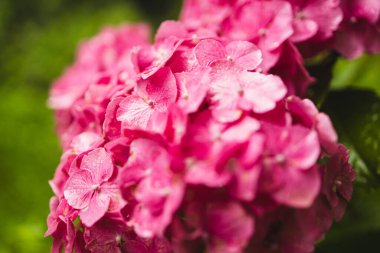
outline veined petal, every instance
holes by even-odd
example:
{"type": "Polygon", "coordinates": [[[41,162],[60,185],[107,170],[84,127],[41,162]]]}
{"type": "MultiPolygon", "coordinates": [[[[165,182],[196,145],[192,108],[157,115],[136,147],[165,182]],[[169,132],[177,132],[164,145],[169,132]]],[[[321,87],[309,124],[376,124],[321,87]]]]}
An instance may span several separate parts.
{"type": "Polygon", "coordinates": [[[112,176],[114,168],[112,160],[110,156],[105,150],[104,148],[99,148],[92,151],[82,159],[81,168],[87,170],[91,172],[93,176],[93,182],[91,182],[95,184],[99,184],[102,182],[106,181],[112,176]]]}
{"type": "Polygon", "coordinates": [[[70,176],[65,185],[64,195],[68,203],[73,207],[77,209],[81,209],[86,207],[89,205],[91,197],[93,193],[92,185],[97,183],[93,181],[92,173],[88,170],[78,170],[70,176]]]}
{"type": "Polygon", "coordinates": [[[120,104],[120,108],[117,111],[117,120],[122,122],[123,127],[134,129],[147,129],[148,122],[154,110],[149,104],[140,97],[136,95],[127,96],[120,104]]]}
{"type": "Polygon", "coordinates": [[[263,113],[273,109],[278,101],[284,97],[286,93],[286,88],[285,86],[279,77],[272,75],[265,75],[260,73],[254,72],[244,72],[239,75],[239,79],[244,93],[243,97],[253,104],[253,111],[259,113],[263,113]]]}
{"type": "Polygon", "coordinates": [[[210,65],[217,60],[221,60],[226,59],[226,52],[225,48],[221,42],[217,40],[213,39],[205,39],[200,42],[195,48],[195,54],[199,64],[202,66],[208,66],[210,65]]]}
{"type": "Polygon", "coordinates": [[[103,194],[96,191],[95,191],[93,196],[87,208],[81,210],[79,214],[80,217],[82,222],[85,226],[90,227],[94,225],[100,218],[102,218],[107,211],[110,203],[111,197],[107,194],[103,194]]]}
{"type": "Polygon", "coordinates": [[[227,44],[226,49],[228,59],[231,60],[239,67],[246,70],[253,70],[257,68],[260,64],[262,61],[262,55],[260,50],[253,44],[247,41],[234,41],[227,44]]]}

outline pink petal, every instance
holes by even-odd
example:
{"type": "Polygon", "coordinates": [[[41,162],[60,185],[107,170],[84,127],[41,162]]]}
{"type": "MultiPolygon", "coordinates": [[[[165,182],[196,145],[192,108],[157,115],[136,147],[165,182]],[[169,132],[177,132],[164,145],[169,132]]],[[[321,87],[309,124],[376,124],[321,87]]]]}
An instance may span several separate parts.
{"type": "Polygon", "coordinates": [[[319,113],[316,118],[316,129],[318,134],[319,140],[320,141],[322,146],[326,151],[329,154],[333,154],[337,151],[338,145],[338,136],[334,128],[330,119],[327,115],[323,113],[319,113]]]}
{"type": "Polygon", "coordinates": [[[100,193],[96,191],[95,191],[87,208],[81,210],[79,214],[80,217],[82,222],[85,226],[89,227],[93,226],[96,222],[104,216],[108,209],[110,202],[111,199],[109,195],[100,193]]]}
{"type": "Polygon", "coordinates": [[[112,176],[114,168],[114,166],[111,158],[104,148],[99,148],[92,151],[87,155],[83,158],[81,165],[81,169],[90,171],[93,177],[92,182],[94,184],[99,184],[102,182],[106,181],[112,176]]]}
{"type": "Polygon", "coordinates": [[[76,154],[80,154],[91,149],[95,147],[103,141],[103,138],[98,134],[93,132],[87,131],[78,135],[72,140],[71,144],[72,152],[76,154]]]}
{"type": "Polygon", "coordinates": [[[257,161],[261,155],[263,151],[265,139],[265,136],[261,133],[254,133],[250,138],[247,146],[246,149],[240,158],[241,163],[248,168],[252,167],[257,161]]]}
{"type": "Polygon", "coordinates": [[[248,141],[252,134],[260,128],[260,123],[256,119],[246,116],[248,117],[244,117],[241,121],[234,125],[230,127],[225,131],[223,133],[221,137],[223,141],[232,142],[244,142],[248,141]]]}
{"type": "Polygon", "coordinates": [[[212,70],[210,73],[210,91],[212,95],[211,99],[216,105],[217,109],[237,109],[237,107],[239,96],[239,92],[241,89],[240,83],[237,77],[244,71],[237,69],[229,62],[216,61],[212,66],[212,70]]]}
{"type": "Polygon", "coordinates": [[[171,20],[167,20],[167,21],[162,22],[156,33],[155,41],[158,41],[163,40],[169,37],[174,36],[178,38],[185,38],[189,36],[189,34],[184,24],[178,21],[171,20]]]}
{"type": "MultiPolygon", "coordinates": [[[[140,201],[141,205],[137,206],[134,211],[130,224],[134,226],[136,233],[141,236],[146,238],[150,238],[156,235],[158,236],[162,236],[166,228],[172,220],[172,216],[180,204],[184,193],[184,186],[179,182],[170,182],[167,186],[165,183],[162,185],[154,179],[149,177],[138,186],[136,198],[140,201]]],[[[165,177],[165,175],[161,175],[161,177],[165,177]]]]}
{"type": "Polygon", "coordinates": [[[255,72],[244,72],[238,77],[242,85],[244,93],[244,98],[251,102],[253,105],[253,111],[259,113],[263,113],[268,111],[274,109],[276,102],[283,98],[286,93],[286,88],[285,86],[279,77],[271,75],[266,75],[255,72]]]}
{"type": "Polygon", "coordinates": [[[166,150],[157,143],[151,140],[147,139],[136,139],[131,143],[130,150],[130,155],[127,163],[121,172],[121,184],[127,187],[137,183],[150,173],[157,168],[160,169],[168,169],[170,165],[170,159],[166,150]]]}
{"type": "Polygon", "coordinates": [[[186,172],[185,181],[190,184],[199,185],[205,185],[211,187],[221,187],[226,185],[231,178],[231,174],[225,171],[220,172],[215,169],[215,164],[209,161],[197,161],[190,165],[186,172]]]}
{"type": "Polygon", "coordinates": [[[163,111],[167,111],[168,105],[175,102],[177,97],[177,89],[176,80],[169,67],[165,67],[157,71],[157,73],[147,80],[149,84],[146,84],[146,92],[149,98],[158,104],[154,106],[156,110],[163,111]]]}
{"type": "Polygon", "coordinates": [[[290,96],[286,98],[286,105],[287,109],[297,121],[301,122],[303,125],[309,128],[313,127],[315,124],[315,119],[319,112],[318,110],[312,101],[308,99],[303,99],[303,100],[298,97],[294,96],[290,96]]]}
{"type": "Polygon", "coordinates": [[[251,201],[256,197],[258,185],[258,182],[261,171],[260,166],[253,166],[252,168],[246,169],[240,166],[238,166],[237,170],[236,168],[235,176],[230,187],[230,191],[232,195],[233,196],[243,201],[251,201]]]}
{"type": "Polygon", "coordinates": [[[129,95],[121,102],[117,111],[117,120],[122,122],[122,126],[131,129],[137,129],[148,130],[148,123],[150,118],[154,111],[152,107],[148,103],[150,101],[145,101],[140,97],[136,95],[129,95]]]}
{"type": "Polygon", "coordinates": [[[366,27],[354,24],[349,24],[351,25],[346,25],[336,33],[336,43],[335,48],[345,57],[349,59],[354,59],[362,55],[366,51],[365,46],[365,34],[367,29],[366,27]]]}
{"type": "Polygon", "coordinates": [[[226,52],[225,48],[222,43],[217,40],[213,39],[204,39],[206,40],[202,40],[195,48],[194,51],[199,64],[202,66],[208,66],[217,60],[221,60],[226,59],[226,52]]]}
{"type": "Polygon", "coordinates": [[[167,127],[165,130],[165,135],[167,139],[171,142],[176,144],[180,144],[183,137],[185,135],[188,121],[188,118],[184,111],[182,110],[178,107],[174,105],[169,108],[169,116],[168,120],[167,127]]]}
{"type": "Polygon", "coordinates": [[[289,159],[291,159],[293,164],[290,166],[294,166],[297,168],[302,170],[306,170],[312,167],[317,161],[320,154],[320,146],[317,133],[314,131],[310,131],[307,129],[297,125],[291,129],[290,140],[288,141],[292,144],[285,150],[285,156],[289,159]]]}
{"type": "Polygon", "coordinates": [[[63,76],[54,83],[52,88],[48,102],[49,106],[54,109],[69,109],[73,104],[76,101],[83,95],[87,87],[92,83],[95,75],[83,67],[77,66],[72,66],[66,70],[63,76]]]}
{"type": "Polygon", "coordinates": [[[265,48],[271,50],[275,49],[288,38],[292,35],[293,32],[291,24],[292,20],[292,12],[290,4],[284,1],[280,1],[276,2],[254,2],[258,8],[265,8],[257,11],[263,12],[267,11],[273,15],[273,20],[269,24],[267,28],[267,36],[264,36],[261,43],[265,45],[265,48]]]}
{"type": "MultiPolygon", "coordinates": [[[[144,53],[144,50],[139,52],[140,58],[146,57],[152,59],[152,62],[145,68],[141,74],[142,79],[147,79],[158,72],[157,71],[164,67],[166,63],[170,60],[178,48],[184,41],[175,37],[171,36],[156,44],[150,48],[144,53]]],[[[141,59],[144,60],[146,59],[141,59]]]]}
{"type": "Polygon", "coordinates": [[[307,1],[309,2],[302,11],[307,18],[315,21],[318,27],[318,31],[316,37],[317,40],[325,40],[330,37],[332,37],[333,33],[337,30],[343,18],[343,14],[341,9],[339,5],[339,1],[335,0],[314,0],[312,1],[307,1]]]}
{"type": "Polygon", "coordinates": [[[318,168],[314,166],[311,170],[303,171],[289,170],[286,175],[286,179],[284,182],[285,184],[277,191],[273,195],[274,199],[280,203],[293,207],[298,208],[305,208],[310,207],[313,203],[319,192],[321,184],[321,180],[318,168]]]}
{"type": "MultiPolygon", "coordinates": [[[[225,123],[233,122],[239,119],[240,119],[243,114],[243,113],[241,110],[237,109],[213,109],[212,111],[212,115],[218,122],[225,123]]],[[[230,102],[231,104],[233,103],[231,102],[230,102]]]]}
{"type": "Polygon", "coordinates": [[[93,193],[93,185],[98,183],[94,181],[93,174],[88,170],[80,170],[72,174],[67,181],[65,186],[64,195],[68,203],[73,207],[77,209],[81,209],[88,206],[93,193]]]}
{"type": "Polygon", "coordinates": [[[125,98],[121,97],[116,97],[111,100],[107,106],[107,107],[105,115],[105,119],[103,123],[103,130],[104,136],[111,139],[119,137],[121,134],[121,125],[120,121],[117,120],[117,116],[116,116],[119,105],[123,100],[125,98]]]}
{"type": "Polygon", "coordinates": [[[303,19],[301,20],[295,19],[293,23],[294,34],[292,35],[291,40],[294,42],[299,42],[304,41],[310,38],[316,34],[318,30],[318,26],[313,20],[307,19],[303,19]]]}
{"type": "Polygon", "coordinates": [[[380,3],[376,0],[354,0],[346,1],[348,0],[344,0],[342,1],[347,2],[350,7],[351,12],[352,16],[365,19],[369,22],[373,24],[377,22],[379,18],[380,12],[380,3]]]}
{"type": "Polygon", "coordinates": [[[260,50],[253,44],[247,41],[234,41],[227,44],[226,49],[228,60],[231,60],[239,67],[246,70],[253,70],[257,68],[260,64],[262,61],[262,55],[260,50]]]}
{"type": "Polygon", "coordinates": [[[178,106],[187,113],[191,113],[197,111],[199,107],[205,99],[208,89],[208,77],[203,70],[194,70],[196,71],[177,73],[175,75],[180,91],[179,98],[177,102],[178,106]]]}
{"type": "Polygon", "coordinates": [[[241,252],[248,243],[254,232],[254,219],[248,215],[244,209],[237,202],[229,202],[225,203],[221,202],[222,203],[213,203],[208,205],[206,217],[207,227],[212,241],[208,252],[241,252]]]}

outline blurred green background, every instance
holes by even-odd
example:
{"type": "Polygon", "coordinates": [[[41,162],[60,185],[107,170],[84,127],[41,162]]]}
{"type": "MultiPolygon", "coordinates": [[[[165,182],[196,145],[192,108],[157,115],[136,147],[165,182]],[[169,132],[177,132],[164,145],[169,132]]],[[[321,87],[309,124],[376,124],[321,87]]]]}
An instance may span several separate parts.
{"type": "MultiPolygon", "coordinates": [[[[49,211],[48,204],[52,193],[47,182],[53,175],[60,156],[60,150],[55,133],[52,112],[46,107],[49,85],[73,59],[76,47],[80,41],[97,33],[104,25],[147,20],[155,29],[163,19],[176,19],[182,2],[170,0],[112,0],[0,0],[0,132],[2,136],[0,143],[0,253],[16,252],[36,253],[49,252],[51,240],[42,237],[46,227],[46,217],[49,211]]],[[[334,71],[333,88],[339,90],[351,87],[371,90],[363,93],[364,99],[358,101],[361,107],[351,103],[351,96],[356,97],[357,93],[336,91],[326,99],[326,110],[338,117],[333,117],[335,123],[340,126],[342,140],[355,151],[354,162],[360,167],[361,175],[353,201],[344,220],[327,235],[327,239],[318,246],[318,252],[380,252],[377,241],[380,237],[380,182],[373,171],[380,168],[378,149],[372,149],[358,138],[364,124],[369,125],[369,130],[364,134],[379,145],[380,120],[374,120],[374,115],[380,112],[379,98],[373,91],[380,95],[380,57],[364,57],[353,62],[339,61],[334,71]],[[356,114],[355,118],[349,118],[348,124],[343,121],[339,110],[345,111],[346,105],[352,107],[356,114]],[[373,97],[369,102],[367,96],[373,97]]]]}

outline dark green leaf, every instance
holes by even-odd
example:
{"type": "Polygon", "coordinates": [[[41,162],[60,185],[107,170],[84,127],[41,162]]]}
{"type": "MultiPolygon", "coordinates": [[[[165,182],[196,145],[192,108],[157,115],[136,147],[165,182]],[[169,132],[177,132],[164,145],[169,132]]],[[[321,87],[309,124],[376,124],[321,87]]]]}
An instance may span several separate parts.
{"type": "Polygon", "coordinates": [[[380,235],[380,137],[380,98],[372,91],[359,90],[331,91],[324,104],[323,110],[329,114],[333,121],[334,125],[337,130],[341,141],[349,148],[351,155],[351,161],[357,173],[357,180],[355,184],[353,198],[347,207],[346,214],[343,220],[333,226],[332,230],[328,232],[325,240],[317,246],[316,253],[334,253],[338,252],[353,253],[362,252],[375,253],[379,252],[378,239],[380,235]]]}
{"type": "Polygon", "coordinates": [[[358,178],[358,182],[367,183],[380,187],[380,98],[374,93],[370,91],[358,90],[335,91],[329,95],[324,105],[324,110],[330,115],[339,134],[340,140],[348,146],[351,152],[351,160],[357,172],[358,178]]]}

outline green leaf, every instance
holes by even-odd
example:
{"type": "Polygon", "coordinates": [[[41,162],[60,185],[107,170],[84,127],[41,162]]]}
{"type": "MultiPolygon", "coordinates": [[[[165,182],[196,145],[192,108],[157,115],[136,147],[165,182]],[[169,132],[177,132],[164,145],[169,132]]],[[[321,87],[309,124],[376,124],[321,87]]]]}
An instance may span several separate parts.
{"type": "Polygon", "coordinates": [[[324,109],[331,117],[340,137],[340,141],[348,146],[351,152],[351,160],[357,172],[358,178],[358,182],[370,184],[374,186],[380,187],[380,105],[380,98],[374,92],[362,90],[346,90],[344,91],[336,91],[330,93],[324,105],[324,109]]]}
{"type": "Polygon", "coordinates": [[[67,65],[71,63],[74,57],[76,49],[79,43],[100,31],[102,27],[110,25],[116,25],[127,22],[137,22],[140,16],[132,4],[126,3],[108,4],[101,7],[83,3],[77,5],[75,9],[64,12],[59,14],[48,23],[41,25],[35,22],[28,22],[18,29],[18,33],[14,34],[10,41],[0,52],[0,61],[6,64],[0,65],[0,75],[7,78],[6,82],[16,86],[25,85],[45,90],[49,87],[50,83],[62,73],[67,65]]]}
{"type": "Polygon", "coordinates": [[[49,210],[49,199],[53,194],[48,184],[48,180],[52,178],[61,153],[58,144],[58,138],[55,133],[52,113],[46,106],[48,90],[51,81],[58,76],[73,59],[76,46],[80,41],[93,35],[104,25],[124,23],[139,19],[140,14],[129,2],[113,1],[100,3],[100,0],[82,1],[77,1],[74,7],[66,1],[56,0],[38,0],[26,1],[0,0],[0,28],[7,26],[7,22],[12,24],[12,32],[6,32],[6,40],[1,40],[2,31],[0,31],[0,75],[2,79],[0,87],[0,132],[2,136],[0,143],[0,173],[1,183],[0,200],[1,204],[0,217],[3,217],[0,230],[0,252],[21,252],[33,253],[48,252],[51,245],[51,238],[44,238],[43,235],[46,230],[46,220],[49,210]],[[57,7],[56,11],[46,11],[53,16],[46,15],[45,8],[54,9],[43,4],[44,2],[65,2],[65,6],[57,7]],[[12,10],[21,6],[30,17],[13,17],[12,10]],[[34,10],[40,10],[37,14],[34,10]],[[38,13],[42,15],[37,17],[38,13]]]}
{"type": "Polygon", "coordinates": [[[342,91],[335,91],[330,93],[324,103],[323,110],[327,112],[332,119],[335,127],[338,132],[340,139],[349,149],[351,154],[351,161],[357,173],[357,180],[354,186],[354,193],[351,201],[347,207],[346,214],[343,220],[333,226],[332,230],[327,233],[326,239],[317,246],[317,253],[334,253],[338,252],[353,253],[361,252],[372,253],[378,252],[378,238],[380,238],[380,124],[380,99],[373,91],[359,90],[344,90],[342,91]]]}
{"type": "Polygon", "coordinates": [[[358,185],[356,185],[353,197],[347,208],[346,213],[342,221],[333,225],[332,229],[327,233],[326,237],[317,247],[317,253],[338,253],[342,252],[347,253],[356,253],[360,252],[371,253],[377,253],[379,248],[380,228],[380,188],[376,189],[366,189],[362,188],[358,185]]]}
{"type": "Polygon", "coordinates": [[[342,58],[340,58],[334,68],[334,79],[332,80],[331,87],[332,89],[339,90],[350,87],[350,88],[354,88],[369,89],[374,91],[380,96],[380,71],[379,73],[380,65],[380,55],[375,56],[364,56],[355,60],[349,60],[342,58]]]}

